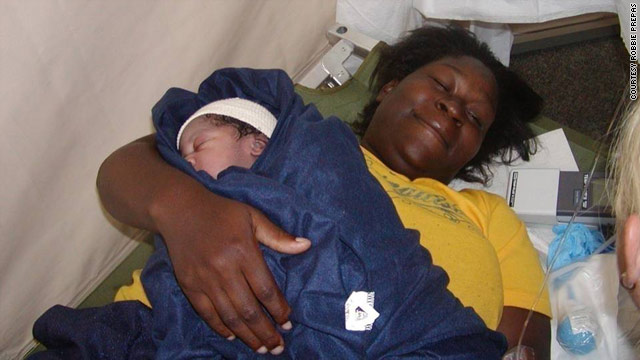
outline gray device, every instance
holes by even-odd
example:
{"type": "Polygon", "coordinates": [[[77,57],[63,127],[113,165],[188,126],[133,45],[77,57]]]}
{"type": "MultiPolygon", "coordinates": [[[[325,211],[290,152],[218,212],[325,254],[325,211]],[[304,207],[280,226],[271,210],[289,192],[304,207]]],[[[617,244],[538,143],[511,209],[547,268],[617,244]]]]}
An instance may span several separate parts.
{"type": "Polygon", "coordinates": [[[558,222],[568,222],[577,210],[575,221],[587,224],[598,225],[606,225],[614,223],[610,204],[605,186],[606,180],[603,173],[594,173],[583,194],[583,190],[589,179],[589,172],[567,172],[556,169],[517,169],[511,171],[509,181],[507,197],[508,203],[520,217],[524,221],[529,223],[554,224],[558,222]]]}
{"type": "Polygon", "coordinates": [[[557,217],[559,222],[568,222],[577,208],[576,222],[599,224],[609,224],[614,222],[614,218],[612,214],[611,205],[606,189],[606,178],[604,173],[600,172],[594,172],[588,185],[589,176],[589,172],[564,172],[560,171],[560,176],[557,206],[557,217]],[[583,195],[582,191],[586,184],[586,190],[583,195]]]}

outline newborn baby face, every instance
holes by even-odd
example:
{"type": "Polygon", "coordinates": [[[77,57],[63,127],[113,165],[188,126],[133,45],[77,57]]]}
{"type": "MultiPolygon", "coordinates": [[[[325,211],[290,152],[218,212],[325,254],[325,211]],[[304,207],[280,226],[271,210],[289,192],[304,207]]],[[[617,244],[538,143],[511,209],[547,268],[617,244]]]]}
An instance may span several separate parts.
{"type": "Polygon", "coordinates": [[[261,152],[256,154],[255,149],[256,134],[247,135],[240,138],[238,130],[231,125],[214,123],[213,119],[203,115],[190,123],[185,129],[180,140],[180,150],[183,157],[198,171],[203,170],[216,179],[220,172],[231,166],[237,166],[245,168],[250,168],[261,152]]]}

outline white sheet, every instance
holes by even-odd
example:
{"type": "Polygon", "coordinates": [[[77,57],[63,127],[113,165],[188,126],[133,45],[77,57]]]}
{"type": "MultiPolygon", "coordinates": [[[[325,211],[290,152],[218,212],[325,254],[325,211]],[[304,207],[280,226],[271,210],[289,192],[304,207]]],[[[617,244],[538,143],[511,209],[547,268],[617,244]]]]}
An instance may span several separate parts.
{"type": "Polygon", "coordinates": [[[629,38],[630,32],[629,24],[630,6],[631,1],[627,0],[501,0],[487,0],[483,1],[467,0],[413,0],[414,7],[424,16],[428,18],[460,20],[473,20],[494,23],[536,23],[590,13],[599,12],[618,13],[621,25],[621,36],[627,48],[630,48],[629,38]]]}
{"type": "Polygon", "coordinates": [[[593,12],[616,12],[615,0],[565,0],[561,1],[553,0],[486,0],[481,2],[472,0],[413,0],[414,7],[425,16],[431,18],[462,20],[477,20],[496,23],[536,23],[593,12]]]}
{"type": "Polygon", "coordinates": [[[423,19],[419,12],[414,9],[412,0],[396,0],[392,1],[384,0],[338,0],[336,7],[336,22],[352,27],[356,31],[363,33],[373,38],[387,43],[392,44],[407,31],[420,27],[423,23],[423,19]]]}
{"type": "Polygon", "coordinates": [[[621,26],[621,36],[627,48],[630,49],[630,0],[489,0],[485,1],[467,0],[397,0],[393,1],[379,0],[337,0],[337,22],[347,25],[369,36],[392,44],[407,31],[421,26],[426,23],[442,23],[451,20],[471,21],[470,30],[476,34],[478,38],[487,43],[502,63],[508,67],[513,36],[505,23],[536,23],[595,12],[609,12],[618,14],[621,26]]]}
{"type": "Polygon", "coordinates": [[[30,343],[32,322],[46,309],[55,304],[77,305],[136,244],[128,238],[138,234],[128,229],[124,234],[110,224],[101,210],[95,188],[95,177],[101,161],[119,146],[151,132],[150,109],[168,87],[175,86],[192,89],[216,68],[231,66],[283,68],[291,75],[297,74],[327,43],[324,32],[335,21],[335,2],[323,0],[300,1],[207,0],[159,1],[155,0],[63,1],[9,0],[0,2],[0,130],[2,137],[0,144],[0,249],[0,358],[18,358],[30,343]]]}

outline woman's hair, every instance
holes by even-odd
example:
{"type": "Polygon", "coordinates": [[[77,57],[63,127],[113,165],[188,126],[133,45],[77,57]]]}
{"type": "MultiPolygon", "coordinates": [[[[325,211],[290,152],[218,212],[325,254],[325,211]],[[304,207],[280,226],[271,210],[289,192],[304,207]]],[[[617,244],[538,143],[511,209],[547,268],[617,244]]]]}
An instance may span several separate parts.
{"type": "Polygon", "coordinates": [[[488,167],[496,155],[500,156],[502,163],[509,164],[520,157],[529,161],[529,155],[534,153],[536,144],[533,140],[534,134],[528,125],[539,113],[542,107],[542,98],[516,74],[508,69],[497,60],[486,44],[479,42],[471,32],[459,27],[451,26],[446,28],[436,27],[427,27],[414,30],[406,37],[394,45],[383,48],[380,58],[371,78],[371,88],[375,96],[364,109],[361,115],[361,121],[354,126],[357,133],[362,136],[369,124],[379,104],[375,97],[385,84],[393,80],[401,81],[405,77],[424,66],[445,57],[456,57],[469,56],[481,61],[492,73],[496,79],[498,90],[498,102],[496,116],[477,154],[455,177],[466,181],[487,183],[493,175],[488,167]]]}
{"type": "Polygon", "coordinates": [[[626,111],[616,132],[617,136],[613,143],[612,150],[610,154],[610,168],[611,188],[613,203],[613,208],[616,218],[623,220],[633,213],[638,213],[640,210],[640,107],[636,101],[631,104],[626,111]]]}

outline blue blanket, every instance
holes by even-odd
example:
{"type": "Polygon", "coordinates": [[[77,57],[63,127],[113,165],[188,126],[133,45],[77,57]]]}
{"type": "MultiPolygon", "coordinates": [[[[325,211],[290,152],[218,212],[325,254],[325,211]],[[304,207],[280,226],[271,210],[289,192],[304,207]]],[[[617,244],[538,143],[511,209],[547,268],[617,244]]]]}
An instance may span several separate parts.
{"type": "MultiPolygon", "coordinates": [[[[310,238],[313,247],[301,255],[281,254],[263,247],[264,257],[292,309],[293,330],[283,333],[286,344],[284,358],[388,358],[401,357],[456,359],[499,359],[507,346],[503,336],[486,328],[478,316],[470,308],[464,308],[446,288],[449,279],[443,270],[433,265],[428,251],[419,245],[419,233],[404,228],[388,196],[368,171],[356,139],[348,127],[336,118],[323,119],[314,106],[305,106],[285,73],[278,70],[223,69],[216,72],[202,83],[197,94],[179,89],[170,89],[153,109],[159,151],[168,162],[197,179],[215,193],[247,203],[261,210],[275,223],[291,234],[310,238]],[[203,171],[197,172],[181,157],[175,146],[177,130],[190,115],[208,102],[227,97],[241,97],[256,101],[270,110],[277,117],[278,122],[267,148],[251,169],[228,168],[215,180],[203,171]],[[374,308],[381,314],[369,331],[350,331],[345,329],[345,302],[353,291],[374,292],[374,308]]],[[[133,342],[135,352],[148,351],[151,357],[163,359],[209,358],[247,358],[260,357],[238,340],[230,342],[214,333],[196,314],[177,285],[166,249],[159,235],[156,242],[157,248],[143,271],[142,280],[153,309],[132,325],[145,336],[127,329],[139,339],[151,338],[152,346],[143,341],[133,342]]],[[[53,309],[69,317],[73,310],[53,309]]]]}

